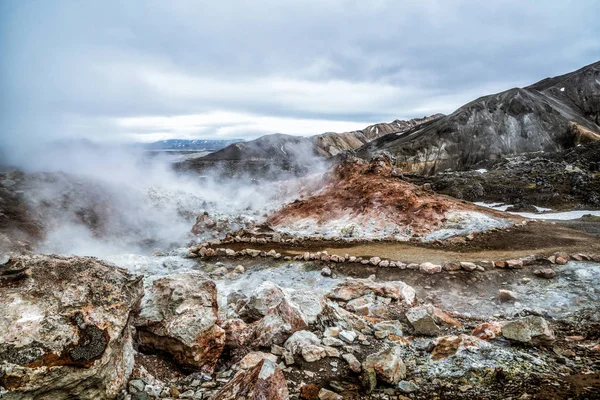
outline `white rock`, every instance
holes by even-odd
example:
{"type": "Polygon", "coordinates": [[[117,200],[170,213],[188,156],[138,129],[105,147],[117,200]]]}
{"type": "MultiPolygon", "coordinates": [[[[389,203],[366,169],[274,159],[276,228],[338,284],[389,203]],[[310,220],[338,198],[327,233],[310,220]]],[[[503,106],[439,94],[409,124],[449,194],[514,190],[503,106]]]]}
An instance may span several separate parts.
{"type": "Polygon", "coordinates": [[[357,334],[353,331],[344,330],[339,333],[339,338],[346,342],[347,343],[351,343],[355,341],[357,337],[357,334]]]}

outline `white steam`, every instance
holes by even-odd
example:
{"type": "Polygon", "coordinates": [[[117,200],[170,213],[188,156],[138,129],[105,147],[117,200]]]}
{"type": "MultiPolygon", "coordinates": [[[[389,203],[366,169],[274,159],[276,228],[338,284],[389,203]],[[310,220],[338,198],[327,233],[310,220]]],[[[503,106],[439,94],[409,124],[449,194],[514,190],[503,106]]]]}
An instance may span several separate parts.
{"type": "Polygon", "coordinates": [[[253,184],[250,179],[218,180],[215,175],[203,173],[202,177],[191,174],[176,173],[165,157],[152,157],[141,149],[131,146],[101,146],[85,142],[68,142],[42,148],[30,148],[25,152],[14,152],[9,162],[26,173],[23,197],[31,213],[44,224],[45,239],[35,250],[44,252],[98,256],[102,257],[123,253],[148,253],[154,251],[164,251],[185,246],[191,240],[190,231],[197,215],[207,211],[212,218],[235,219],[239,221],[257,221],[269,209],[276,206],[277,191],[253,184]]]}

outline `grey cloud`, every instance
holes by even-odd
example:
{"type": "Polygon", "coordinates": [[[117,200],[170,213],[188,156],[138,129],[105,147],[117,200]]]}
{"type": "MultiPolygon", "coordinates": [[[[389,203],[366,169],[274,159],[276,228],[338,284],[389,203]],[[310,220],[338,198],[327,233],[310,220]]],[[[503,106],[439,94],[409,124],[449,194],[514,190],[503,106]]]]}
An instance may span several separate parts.
{"type": "MultiPolygon", "coordinates": [[[[0,43],[3,59],[0,65],[0,127],[4,141],[75,136],[97,139],[126,137],[130,132],[117,126],[116,119],[146,116],[170,116],[227,111],[266,117],[369,123],[436,112],[449,112],[475,97],[573,70],[597,60],[600,49],[600,26],[597,22],[598,1],[588,0],[573,2],[551,1],[540,3],[507,0],[486,4],[476,1],[431,1],[409,2],[385,1],[222,1],[218,2],[176,1],[51,1],[11,0],[0,2],[0,43]],[[147,80],[147,71],[162,72],[167,78],[161,86],[147,80]],[[169,90],[176,77],[185,77],[180,85],[190,92],[169,90]],[[293,87],[273,88],[269,84],[281,80],[299,83],[293,87]],[[212,82],[204,94],[202,84],[194,86],[194,82],[212,82]],[[341,91],[333,82],[343,82],[349,86],[341,91]],[[391,88],[389,94],[376,93],[383,87],[391,88]],[[264,89],[255,82],[265,82],[264,89]]],[[[236,125],[227,120],[209,126],[215,128],[236,125]]],[[[247,138],[259,135],[255,128],[248,127],[247,138]]],[[[137,133],[154,132],[150,127],[140,127],[137,133]]],[[[176,137],[176,128],[163,130],[176,137]]],[[[198,132],[210,136],[210,129],[198,132]]]]}

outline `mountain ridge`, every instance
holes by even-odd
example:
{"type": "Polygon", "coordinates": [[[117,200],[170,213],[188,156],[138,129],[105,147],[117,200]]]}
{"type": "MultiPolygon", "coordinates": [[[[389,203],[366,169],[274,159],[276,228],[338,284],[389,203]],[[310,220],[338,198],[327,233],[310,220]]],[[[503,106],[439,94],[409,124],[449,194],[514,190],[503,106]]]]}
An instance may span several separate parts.
{"type": "Polygon", "coordinates": [[[380,123],[371,125],[361,130],[346,132],[328,132],[316,135],[303,137],[279,133],[264,135],[254,140],[232,144],[220,150],[203,157],[204,160],[237,160],[261,158],[275,160],[290,160],[291,156],[299,158],[306,158],[313,155],[327,158],[344,151],[357,149],[370,141],[387,134],[406,130],[435,118],[440,118],[443,114],[433,114],[435,115],[407,120],[397,119],[389,123],[380,123]]]}
{"type": "Polygon", "coordinates": [[[367,159],[386,151],[396,158],[399,167],[408,172],[430,174],[447,169],[462,170],[484,160],[493,160],[506,155],[538,151],[558,151],[576,144],[582,137],[593,141],[600,132],[598,122],[600,118],[600,61],[569,73],[539,81],[523,88],[513,88],[499,93],[483,96],[460,107],[451,114],[417,126],[400,135],[392,133],[376,139],[357,150],[357,155],[367,159]]]}

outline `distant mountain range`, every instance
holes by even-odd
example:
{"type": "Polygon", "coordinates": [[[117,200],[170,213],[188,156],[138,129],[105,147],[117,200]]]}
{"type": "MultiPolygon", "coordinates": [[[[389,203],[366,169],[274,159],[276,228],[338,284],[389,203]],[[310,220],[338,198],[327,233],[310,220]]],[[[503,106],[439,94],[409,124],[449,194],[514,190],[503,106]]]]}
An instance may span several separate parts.
{"type": "Polygon", "coordinates": [[[219,150],[231,144],[245,141],[242,139],[233,139],[211,140],[203,140],[199,139],[195,140],[169,139],[141,145],[148,150],[195,150],[199,151],[203,150],[208,151],[214,151],[219,150]]]}
{"type": "Polygon", "coordinates": [[[265,135],[257,139],[245,142],[234,143],[201,159],[207,161],[254,160],[300,162],[308,162],[315,157],[322,157],[327,158],[344,151],[357,149],[375,139],[394,132],[402,132],[420,124],[443,116],[443,114],[437,114],[432,116],[408,120],[396,120],[390,123],[381,123],[369,126],[362,130],[340,133],[330,132],[308,137],[304,137],[282,134],[275,134],[265,135]]]}

